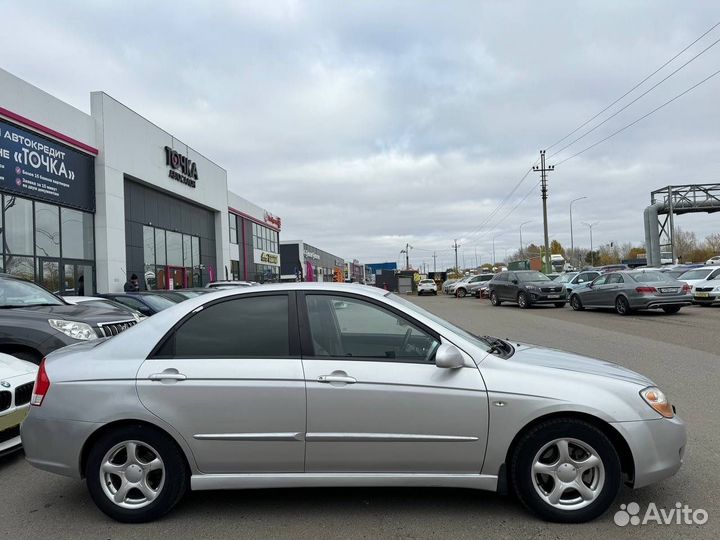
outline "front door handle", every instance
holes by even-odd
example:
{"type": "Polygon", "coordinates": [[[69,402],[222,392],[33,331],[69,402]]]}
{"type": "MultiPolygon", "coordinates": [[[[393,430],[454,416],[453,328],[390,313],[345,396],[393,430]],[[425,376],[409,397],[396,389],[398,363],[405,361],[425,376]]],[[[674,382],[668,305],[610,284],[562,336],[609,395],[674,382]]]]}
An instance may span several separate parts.
{"type": "Polygon", "coordinates": [[[332,375],[322,375],[317,378],[317,381],[321,383],[341,383],[352,384],[358,381],[353,377],[345,375],[332,375]]]}
{"type": "Polygon", "coordinates": [[[180,373],[175,370],[171,371],[165,371],[161,373],[157,373],[149,375],[149,380],[158,381],[168,380],[181,381],[187,379],[186,375],[180,373]]]}

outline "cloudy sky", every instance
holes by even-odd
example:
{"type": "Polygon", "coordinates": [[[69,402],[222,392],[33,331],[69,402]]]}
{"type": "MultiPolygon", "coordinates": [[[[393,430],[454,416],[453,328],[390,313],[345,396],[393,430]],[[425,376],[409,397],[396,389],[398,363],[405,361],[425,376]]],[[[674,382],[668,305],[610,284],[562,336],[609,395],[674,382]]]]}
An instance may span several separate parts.
{"type": "MultiPolygon", "coordinates": [[[[638,1],[561,2],[557,1],[291,1],[136,2],[132,1],[2,2],[1,67],[89,113],[89,92],[102,89],[228,169],[230,188],[283,218],[283,239],[300,239],[344,257],[366,261],[396,260],[407,241],[412,245],[411,263],[432,263],[432,250],[438,251],[438,267],[452,264],[450,246],[456,238],[468,263],[491,260],[494,236],[498,260],[519,247],[518,224],[523,223],[524,242],[542,242],[542,215],[537,173],[530,174],[498,210],[543,149],[575,129],[720,21],[716,2],[638,1]]],[[[643,242],[642,210],[649,204],[650,191],[670,184],[720,182],[720,75],[626,131],[557,167],[549,180],[549,222],[551,238],[570,244],[568,201],[583,196],[589,199],[574,203],[575,245],[589,247],[588,229],[581,222],[595,222],[594,242],[643,242]]],[[[627,124],[720,69],[720,43],[612,119],[548,161],[556,164],[627,124]]],[[[720,25],[695,46],[600,118],[599,122],[720,38],[720,25]]],[[[698,214],[679,217],[676,223],[702,237],[720,230],[720,216],[698,214]]],[[[548,152],[554,153],[595,124],[591,124],[548,152]]]]}

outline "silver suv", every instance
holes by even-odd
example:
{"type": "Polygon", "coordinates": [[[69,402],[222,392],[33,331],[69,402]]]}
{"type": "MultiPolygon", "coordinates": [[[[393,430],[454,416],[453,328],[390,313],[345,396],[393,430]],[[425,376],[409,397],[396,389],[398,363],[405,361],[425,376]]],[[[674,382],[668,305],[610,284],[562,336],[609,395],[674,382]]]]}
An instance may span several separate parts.
{"type": "Polygon", "coordinates": [[[469,276],[455,283],[450,286],[448,292],[460,298],[462,298],[469,294],[474,294],[475,290],[491,279],[495,275],[491,273],[478,274],[480,275],[469,276]]]}

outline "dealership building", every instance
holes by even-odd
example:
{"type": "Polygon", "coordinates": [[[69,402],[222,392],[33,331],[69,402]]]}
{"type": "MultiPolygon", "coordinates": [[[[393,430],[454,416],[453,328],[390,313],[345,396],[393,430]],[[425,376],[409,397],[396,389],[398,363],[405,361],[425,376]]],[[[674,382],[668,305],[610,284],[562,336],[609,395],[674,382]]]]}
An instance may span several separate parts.
{"type": "Polygon", "coordinates": [[[2,201],[2,271],[34,280],[52,290],[71,294],[120,291],[133,273],[139,277],[141,289],[169,289],[201,286],[218,279],[278,280],[280,275],[279,218],[228,190],[227,170],[102,91],[90,94],[90,115],[79,110],[7,72],[0,69],[0,197],[2,201]]]}
{"type": "Polygon", "coordinates": [[[286,281],[331,282],[343,282],[345,278],[345,262],[343,258],[320,249],[301,240],[280,241],[280,253],[282,257],[281,272],[281,280],[286,281]]]}

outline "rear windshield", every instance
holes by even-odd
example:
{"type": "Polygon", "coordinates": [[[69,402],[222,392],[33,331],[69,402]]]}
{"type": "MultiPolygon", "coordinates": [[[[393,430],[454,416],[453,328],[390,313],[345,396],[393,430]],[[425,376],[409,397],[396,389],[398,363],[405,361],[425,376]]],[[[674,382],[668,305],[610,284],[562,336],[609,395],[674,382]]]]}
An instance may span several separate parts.
{"type": "Polygon", "coordinates": [[[634,281],[642,283],[657,282],[672,281],[672,278],[670,278],[665,274],[660,272],[654,271],[646,271],[648,272],[643,272],[628,274],[634,281]]]}
{"type": "Polygon", "coordinates": [[[429,279],[424,279],[420,281],[420,283],[425,284],[433,284],[434,282],[433,280],[429,279]]]}
{"type": "Polygon", "coordinates": [[[531,272],[520,272],[516,274],[518,277],[519,281],[525,282],[542,281],[552,281],[546,275],[540,272],[535,271],[531,272]]]}

